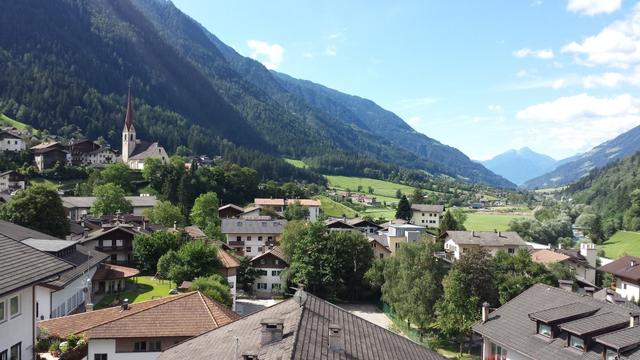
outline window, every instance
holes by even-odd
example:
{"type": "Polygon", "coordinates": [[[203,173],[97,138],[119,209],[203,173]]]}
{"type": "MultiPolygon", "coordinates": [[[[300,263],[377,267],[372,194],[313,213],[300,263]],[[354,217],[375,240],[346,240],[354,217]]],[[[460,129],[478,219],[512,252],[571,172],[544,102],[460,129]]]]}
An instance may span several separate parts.
{"type": "Polygon", "coordinates": [[[271,237],[270,235],[268,238],[268,241],[272,241],[273,239],[272,235],[271,237]]]}
{"type": "Polygon", "coordinates": [[[10,355],[9,360],[21,360],[21,343],[17,343],[10,348],[10,355]]]}
{"type": "Polygon", "coordinates": [[[262,289],[266,290],[267,288],[267,284],[265,283],[257,283],[257,287],[258,289],[262,289]]]}
{"type": "Polygon", "coordinates": [[[507,360],[507,350],[498,345],[492,343],[491,345],[491,349],[490,353],[488,357],[489,360],[507,360]]]}
{"type": "Polygon", "coordinates": [[[268,275],[267,270],[258,270],[259,275],[262,276],[266,276],[268,275]]]}
{"type": "Polygon", "coordinates": [[[275,277],[275,276],[279,276],[281,272],[282,271],[272,270],[272,274],[271,275],[275,277]]]}
{"type": "Polygon", "coordinates": [[[261,266],[262,265],[266,264],[266,262],[264,258],[261,258],[260,261],[261,266]]]}
{"type": "Polygon", "coordinates": [[[538,334],[539,334],[546,337],[552,338],[552,330],[550,326],[546,324],[538,322],[538,334]]]}
{"type": "Polygon", "coordinates": [[[380,253],[379,256],[380,259],[383,259],[384,258],[384,254],[382,253],[380,253]]]}
{"type": "Polygon", "coordinates": [[[263,247],[258,247],[258,252],[262,253],[263,251],[263,247]]]}
{"type": "Polygon", "coordinates": [[[241,236],[237,236],[236,239],[236,241],[240,242],[241,240],[242,242],[241,236]]]}
{"type": "Polygon", "coordinates": [[[134,352],[146,352],[147,346],[145,345],[147,345],[145,341],[134,342],[134,352]]]}
{"type": "Polygon", "coordinates": [[[7,359],[8,353],[7,355],[7,350],[3,350],[5,351],[0,352],[0,360],[9,360],[7,359]]]}
{"type": "Polygon", "coordinates": [[[149,343],[149,347],[148,351],[153,352],[160,352],[161,350],[161,342],[160,340],[156,340],[154,341],[150,341],[149,343]]]}
{"type": "Polygon", "coordinates": [[[281,288],[281,284],[277,283],[273,283],[275,284],[272,284],[272,290],[280,290],[281,288]]]}
{"type": "Polygon", "coordinates": [[[247,236],[247,241],[251,241],[252,237],[251,239],[251,236],[247,236]]]}
{"type": "Polygon", "coordinates": [[[110,261],[113,263],[117,262],[117,254],[112,254],[110,257],[110,261]]]}
{"type": "Polygon", "coordinates": [[[263,236],[258,236],[258,241],[263,241],[263,236]]]}
{"type": "Polygon", "coordinates": [[[98,354],[94,354],[94,360],[108,360],[107,355],[106,353],[102,353],[98,354]]]}
{"type": "Polygon", "coordinates": [[[250,253],[252,251],[251,248],[252,247],[246,247],[245,250],[246,253],[250,253]]]}
{"type": "Polygon", "coordinates": [[[513,248],[508,248],[508,254],[513,254],[515,253],[515,249],[513,248]]]}
{"type": "Polygon", "coordinates": [[[275,259],[274,262],[275,265],[279,265],[280,262],[279,259],[275,259]]]}
{"type": "Polygon", "coordinates": [[[10,298],[10,317],[12,318],[16,317],[20,315],[20,295],[10,298]]]}
{"type": "MultiPolygon", "coordinates": [[[[6,320],[5,309],[5,301],[0,301],[0,323],[4,322],[6,320]]],[[[1,357],[0,359],[1,360],[1,357]]]]}
{"type": "Polygon", "coordinates": [[[573,348],[577,349],[581,351],[585,351],[584,339],[583,341],[583,339],[579,337],[574,335],[570,335],[569,342],[569,346],[573,348]]]}

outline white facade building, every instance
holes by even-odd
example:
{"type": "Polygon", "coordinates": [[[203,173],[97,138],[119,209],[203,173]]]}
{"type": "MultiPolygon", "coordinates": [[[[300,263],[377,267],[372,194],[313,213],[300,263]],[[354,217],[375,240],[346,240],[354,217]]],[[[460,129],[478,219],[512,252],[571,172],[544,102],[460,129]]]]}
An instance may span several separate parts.
{"type": "Polygon", "coordinates": [[[26,150],[26,143],[21,137],[11,133],[7,131],[2,131],[0,134],[0,151],[10,151],[17,152],[26,150]]]}
{"type": "Polygon", "coordinates": [[[523,249],[527,250],[529,248],[525,241],[515,232],[479,231],[447,231],[445,237],[444,249],[450,259],[454,261],[459,259],[465,252],[474,249],[481,249],[493,256],[500,251],[504,251],[510,254],[514,254],[523,249]]]}
{"type": "MultiPolygon", "coordinates": [[[[636,301],[640,300],[640,258],[631,256],[625,256],[598,268],[599,271],[611,274],[615,277],[615,291],[622,297],[635,302],[636,301]]],[[[610,284],[603,284],[605,287],[610,284]]]]}
{"type": "Polygon", "coordinates": [[[444,205],[415,204],[414,204],[411,207],[412,214],[411,223],[422,226],[433,228],[438,228],[444,211],[444,205]]]}
{"type": "Polygon", "coordinates": [[[252,266],[260,272],[260,276],[254,281],[254,290],[259,297],[270,297],[274,294],[281,294],[285,291],[283,282],[281,278],[282,271],[287,268],[288,265],[284,255],[280,248],[275,247],[255,257],[251,261],[252,266]]]}

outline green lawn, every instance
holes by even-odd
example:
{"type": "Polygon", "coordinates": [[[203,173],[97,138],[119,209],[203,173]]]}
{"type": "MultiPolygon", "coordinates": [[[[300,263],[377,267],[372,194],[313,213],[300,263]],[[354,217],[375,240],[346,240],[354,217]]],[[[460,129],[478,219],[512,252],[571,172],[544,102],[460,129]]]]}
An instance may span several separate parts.
{"type": "Polygon", "coordinates": [[[116,300],[128,299],[130,303],[138,302],[160,298],[168,296],[173,285],[168,281],[163,281],[155,280],[151,277],[147,276],[140,276],[128,281],[131,283],[128,285],[136,284],[138,288],[134,291],[128,291],[116,294],[107,295],[97,304],[95,305],[95,309],[98,309],[113,306],[116,300]]]}
{"type": "Polygon", "coordinates": [[[318,198],[321,202],[321,209],[325,215],[332,217],[341,217],[344,215],[348,218],[354,218],[356,214],[354,210],[344,205],[337,202],[326,196],[319,196],[318,198]]]}
{"type": "Polygon", "coordinates": [[[640,232],[618,231],[600,247],[605,253],[605,257],[613,259],[616,259],[626,255],[640,256],[640,232]]]}
{"type": "Polygon", "coordinates": [[[292,159],[286,158],[284,158],[285,161],[290,164],[298,168],[305,168],[307,167],[305,163],[301,160],[292,159]]]}
{"type": "Polygon", "coordinates": [[[496,230],[503,231],[507,231],[510,221],[516,218],[521,218],[526,216],[513,214],[501,214],[477,212],[467,212],[467,219],[464,224],[467,230],[486,231],[496,230]]]}
{"type": "Polygon", "coordinates": [[[30,180],[31,183],[38,184],[42,184],[49,187],[54,189],[71,190],[75,188],[76,184],[81,183],[84,179],[72,179],[60,181],[54,181],[47,179],[39,178],[35,178],[30,180]]]}
{"type": "Polygon", "coordinates": [[[378,201],[385,201],[388,203],[399,201],[395,196],[398,189],[404,194],[408,196],[412,194],[415,188],[409,186],[386,181],[359,177],[352,177],[327,175],[326,177],[329,183],[329,187],[338,190],[344,190],[349,189],[353,192],[357,192],[358,186],[362,186],[361,193],[368,193],[368,186],[372,187],[374,191],[372,195],[377,197],[378,201]]]}
{"type": "Polygon", "coordinates": [[[10,126],[14,127],[18,129],[26,129],[27,125],[25,124],[10,118],[4,114],[0,113],[0,123],[6,126],[10,126]]]}

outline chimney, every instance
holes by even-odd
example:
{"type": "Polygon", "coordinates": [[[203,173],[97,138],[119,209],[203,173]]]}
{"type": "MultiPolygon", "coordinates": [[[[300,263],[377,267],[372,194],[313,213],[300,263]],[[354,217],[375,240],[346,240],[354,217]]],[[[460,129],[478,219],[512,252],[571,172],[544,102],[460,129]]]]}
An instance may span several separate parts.
{"type": "Polygon", "coordinates": [[[336,352],[344,352],[344,343],[342,331],[342,327],[337,324],[329,324],[329,339],[328,337],[329,345],[329,350],[336,352]]]}
{"type": "Polygon", "coordinates": [[[631,327],[632,328],[640,325],[640,312],[630,312],[630,318],[629,327],[631,327]]]}
{"type": "Polygon", "coordinates": [[[481,318],[483,323],[485,323],[488,319],[490,312],[489,304],[488,302],[484,302],[482,305],[482,313],[481,318]]]}
{"type": "Polygon", "coordinates": [[[580,248],[580,254],[584,257],[585,257],[589,265],[595,268],[597,264],[597,252],[595,244],[589,243],[581,243],[580,248]]]}
{"type": "Polygon", "coordinates": [[[124,310],[128,310],[129,308],[129,303],[128,299],[124,299],[122,305],[121,304],[121,308],[124,312],[124,310]]]}
{"type": "Polygon", "coordinates": [[[284,320],[276,318],[266,318],[261,320],[261,324],[262,328],[261,333],[261,345],[264,346],[269,344],[275,342],[282,340],[283,336],[283,330],[284,320]]]}
{"type": "Polygon", "coordinates": [[[253,352],[247,352],[242,355],[242,360],[258,360],[258,354],[253,352]]]}
{"type": "Polygon", "coordinates": [[[498,233],[498,237],[502,237],[501,232],[500,230],[498,233]]]}
{"type": "Polygon", "coordinates": [[[569,292],[572,292],[573,290],[573,281],[571,280],[558,280],[559,288],[569,292]]]}
{"type": "Polygon", "coordinates": [[[475,231],[472,231],[472,237],[475,237],[475,231]]]}
{"type": "Polygon", "coordinates": [[[178,222],[174,221],[173,228],[174,230],[177,229],[177,223],[178,222]]]}
{"type": "Polygon", "coordinates": [[[584,290],[586,294],[587,295],[591,297],[593,297],[594,291],[595,293],[595,288],[593,287],[585,287],[584,290]]]}

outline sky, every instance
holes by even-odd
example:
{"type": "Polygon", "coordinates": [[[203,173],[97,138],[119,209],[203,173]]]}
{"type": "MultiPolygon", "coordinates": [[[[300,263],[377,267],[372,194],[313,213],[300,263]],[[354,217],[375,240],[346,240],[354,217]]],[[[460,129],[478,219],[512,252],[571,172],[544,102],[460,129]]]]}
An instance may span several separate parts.
{"type": "Polygon", "coordinates": [[[525,147],[561,159],[587,150],[640,124],[640,3],[627,0],[539,0],[433,1],[329,0],[317,1],[295,0],[173,0],[175,5],[241,54],[262,62],[266,67],[299,78],[313,81],[346,93],[370,99],[401,117],[415,129],[445,144],[456,147],[473,159],[484,160],[510,149],[525,147]]]}

